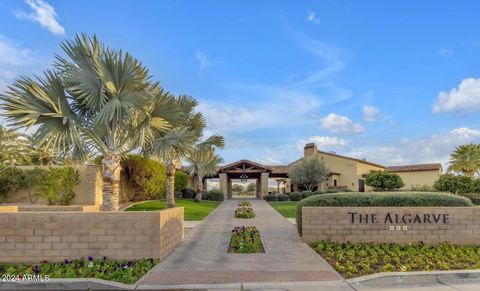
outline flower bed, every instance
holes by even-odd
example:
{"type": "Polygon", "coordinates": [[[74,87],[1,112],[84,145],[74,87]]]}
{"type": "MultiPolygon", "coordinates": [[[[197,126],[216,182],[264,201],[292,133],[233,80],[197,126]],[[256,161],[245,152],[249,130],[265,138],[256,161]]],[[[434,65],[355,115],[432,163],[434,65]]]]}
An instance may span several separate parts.
{"type": "Polygon", "coordinates": [[[238,206],[243,207],[247,206],[251,206],[251,202],[244,200],[239,202],[238,201],[238,206]]]}
{"type": "Polygon", "coordinates": [[[480,269],[480,246],[458,246],[445,243],[434,246],[430,246],[422,244],[410,244],[406,245],[394,244],[383,244],[361,243],[354,244],[348,243],[336,243],[328,241],[320,241],[311,245],[314,250],[319,254],[334,268],[346,278],[361,276],[381,272],[431,271],[438,270],[480,269]]]}
{"type": "Polygon", "coordinates": [[[246,226],[236,226],[232,231],[230,243],[228,250],[228,253],[264,253],[264,250],[259,232],[254,226],[244,227],[246,226]]]}
{"type": "Polygon", "coordinates": [[[158,259],[145,259],[128,261],[126,260],[112,260],[105,257],[98,259],[90,257],[71,260],[66,259],[62,262],[51,262],[44,261],[39,264],[23,264],[18,265],[12,264],[0,264],[0,276],[14,276],[20,279],[26,275],[39,275],[40,277],[57,278],[95,278],[114,281],[129,284],[134,283],[153,267],[161,261],[158,259]]]}
{"type": "Polygon", "coordinates": [[[240,207],[235,210],[235,217],[238,218],[253,218],[255,217],[255,213],[254,213],[252,208],[250,207],[240,207]]]}

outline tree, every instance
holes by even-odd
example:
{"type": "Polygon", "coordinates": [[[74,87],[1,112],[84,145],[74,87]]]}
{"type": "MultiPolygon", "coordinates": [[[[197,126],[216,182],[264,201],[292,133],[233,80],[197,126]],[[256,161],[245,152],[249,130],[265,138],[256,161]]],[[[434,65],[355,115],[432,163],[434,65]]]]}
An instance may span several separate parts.
{"type": "Polygon", "coordinates": [[[31,163],[31,156],[32,152],[28,135],[19,133],[13,130],[0,125],[0,163],[7,165],[23,165],[31,163]]]}
{"type": "Polygon", "coordinates": [[[166,193],[167,207],[175,207],[174,186],[174,180],[176,167],[180,166],[182,158],[188,158],[191,154],[204,147],[209,147],[214,146],[223,147],[223,137],[217,135],[213,135],[204,141],[199,143],[199,141],[203,136],[203,132],[206,126],[206,122],[201,112],[196,112],[195,109],[199,104],[193,97],[186,95],[181,95],[175,99],[180,109],[179,120],[173,126],[172,130],[166,133],[159,133],[154,136],[154,142],[143,149],[146,154],[164,162],[166,166],[167,179],[166,188],[166,193]]]}
{"type": "Polygon", "coordinates": [[[156,83],[152,83],[148,70],[136,59],[131,54],[113,50],[101,43],[95,36],[77,35],[73,41],[65,41],[60,45],[67,57],[57,55],[54,69],[45,71],[42,77],[22,77],[9,86],[7,92],[0,96],[5,116],[12,126],[27,127],[37,126],[37,132],[31,137],[37,147],[50,146],[58,153],[70,156],[78,161],[85,161],[95,155],[102,154],[103,200],[102,210],[107,211],[115,211],[119,209],[120,163],[121,158],[133,150],[152,142],[154,135],[168,132],[177,118],[179,111],[175,101],[156,83]]]}
{"type": "Polygon", "coordinates": [[[371,187],[376,191],[383,191],[387,190],[389,191],[393,190],[397,190],[405,185],[399,175],[395,173],[391,173],[386,171],[378,171],[369,174],[365,180],[365,184],[371,187]]]}
{"type": "Polygon", "coordinates": [[[254,183],[249,183],[246,188],[246,192],[248,193],[253,192],[255,192],[256,188],[256,184],[254,183]]]}
{"type": "Polygon", "coordinates": [[[25,170],[24,173],[24,179],[25,187],[27,190],[30,202],[33,204],[34,203],[34,199],[33,197],[38,195],[40,190],[40,186],[43,184],[46,179],[47,174],[47,170],[39,168],[40,167],[36,167],[34,168],[29,170],[25,170]]]}
{"type": "Polygon", "coordinates": [[[480,144],[466,144],[464,145],[457,146],[453,153],[450,156],[450,165],[448,169],[450,171],[459,172],[464,174],[465,176],[472,177],[479,172],[480,168],[480,144]]]}
{"type": "Polygon", "coordinates": [[[215,147],[219,147],[223,148],[224,140],[223,142],[223,137],[215,136],[216,141],[213,140],[205,142],[196,146],[195,150],[191,153],[187,159],[191,163],[190,170],[190,175],[197,178],[197,187],[196,192],[195,201],[201,201],[202,197],[203,185],[203,180],[205,176],[214,174],[217,171],[219,163],[220,163],[224,160],[215,153],[215,147]]]}
{"type": "Polygon", "coordinates": [[[308,191],[312,191],[315,186],[325,181],[329,174],[329,170],[325,166],[324,162],[319,158],[314,156],[304,158],[298,162],[289,167],[288,174],[289,177],[293,183],[301,185],[305,187],[308,191]]]}
{"type": "Polygon", "coordinates": [[[433,186],[436,190],[441,191],[450,192],[454,194],[465,193],[475,192],[475,189],[478,183],[477,183],[470,177],[465,176],[461,175],[444,174],[439,176],[439,177],[435,182],[433,186]]]}
{"type": "Polygon", "coordinates": [[[237,193],[242,192],[244,191],[244,187],[242,185],[238,184],[233,184],[232,187],[232,192],[233,192],[237,193]]]}

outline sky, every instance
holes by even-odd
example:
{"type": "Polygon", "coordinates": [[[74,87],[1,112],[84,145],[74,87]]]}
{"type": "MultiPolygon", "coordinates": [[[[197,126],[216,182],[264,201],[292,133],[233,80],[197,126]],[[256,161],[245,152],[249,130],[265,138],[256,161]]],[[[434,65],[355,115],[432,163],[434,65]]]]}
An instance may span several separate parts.
{"type": "Polygon", "coordinates": [[[24,75],[31,76],[51,67],[55,54],[62,54],[59,44],[79,33],[95,34],[112,48],[129,51],[149,68],[152,75],[167,90],[175,94],[187,94],[195,97],[208,123],[207,134],[220,133],[226,138],[226,148],[220,152],[226,163],[246,159],[271,165],[289,163],[302,156],[304,143],[315,142],[319,149],[368,160],[385,166],[434,162],[447,163],[451,152],[460,144],[480,142],[480,32],[480,1],[332,1],[153,1],[86,0],[82,1],[2,0],[0,4],[0,92],[17,77],[24,75]]]}

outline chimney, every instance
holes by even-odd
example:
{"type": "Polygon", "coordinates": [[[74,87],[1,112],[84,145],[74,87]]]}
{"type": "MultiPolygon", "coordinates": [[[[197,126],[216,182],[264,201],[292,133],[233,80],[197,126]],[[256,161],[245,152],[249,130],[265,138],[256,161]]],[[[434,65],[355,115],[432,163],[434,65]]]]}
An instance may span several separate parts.
{"type": "Polygon", "coordinates": [[[304,148],[304,157],[313,156],[318,152],[317,147],[315,143],[307,143],[304,148]]]}

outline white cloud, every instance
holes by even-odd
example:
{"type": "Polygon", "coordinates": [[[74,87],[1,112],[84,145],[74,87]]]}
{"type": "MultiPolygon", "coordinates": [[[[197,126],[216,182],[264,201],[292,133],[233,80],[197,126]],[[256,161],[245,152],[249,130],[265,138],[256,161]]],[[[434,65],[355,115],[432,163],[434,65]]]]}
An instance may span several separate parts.
{"type": "Polygon", "coordinates": [[[336,150],[347,147],[347,143],[344,139],[333,136],[312,136],[306,139],[302,139],[297,142],[297,149],[302,150],[307,143],[315,143],[320,150],[336,150]]]}
{"type": "Polygon", "coordinates": [[[351,151],[348,155],[373,161],[387,166],[423,163],[441,162],[446,169],[448,162],[450,153],[454,150],[456,146],[469,143],[480,143],[480,130],[464,127],[453,129],[447,132],[433,134],[419,139],[410,139],[404,138],[399,140],[397,145],[385,145],[365,147],[361,147],[351,151]]]}
{"type": "Polygon", "coordinates": [[[480,110],[480,79],[470,78],[462,80],[458,87],[450,90],[450,92],[445,92],[443,91],[438,94],[438,98],[433,107],[433,112],[435,113],[450,112],[454,111],[461,112],[472,112],[480,110]]]}
{"type": "Polygon", "coordinates": [[[376,121],[379,116],[379,109],[376,107],[368,105],[364,105],[362,109],[363,113],[364,119],[369,122],[373,122],[376,121]]]}
{"type": "Polygon", "coordinates": [[[308,11],[307,21],[314,23],[314,24],[318,25],[320,22],[319,18],[316,16],[315,12],[308,11]]]}
{"type": "Polygon", "coordinates": [[[447,48],[443,48],[438,51],[438,55],[443,56],[450,56],[454,54],[453,50],[447,48]]]}
{"type": "Polygon", "coordinates": [[[13,66],[23,66],[31,64],[33,60],[33,55],[31,51],[27,49],[23,49],[17,48],[9,41],[0,35],[0,67],[13,66]]]}
{"type": "Polygon", "coordinates": [[[325,117],[321,119],[321,126],[326,129],[330,130],[331,132],[348,134],[349,133],[359,133],[365,130],[363,126],[359,124],[356,124],[346,116],[338,115],[334,113],[330,113],[325,117]]]}
{"type": "Polygon", "coordinates": [[[57,35],[64,35],[65,33],[64,27],[60,25],[57,19],[57,14],[54,8],[44,0],[26,0],[26,2],[30,7],[33,11],[33,13],[28,13],[21,11],[17,11],[15,14],[17,18],[22,19],[26,19],[32,21],[38,22],[41,26],[47,28],[51,32],[57,35]]]}
{"type": "Polygon", "coordinates": [[[198,51],[196,54],[196,59],[197,59],[199,63],[199,67],[200,71],[202,71],[211,67],[212,67],[213,64],[210,62],[206,55],[202,52],[198,51]]]}

